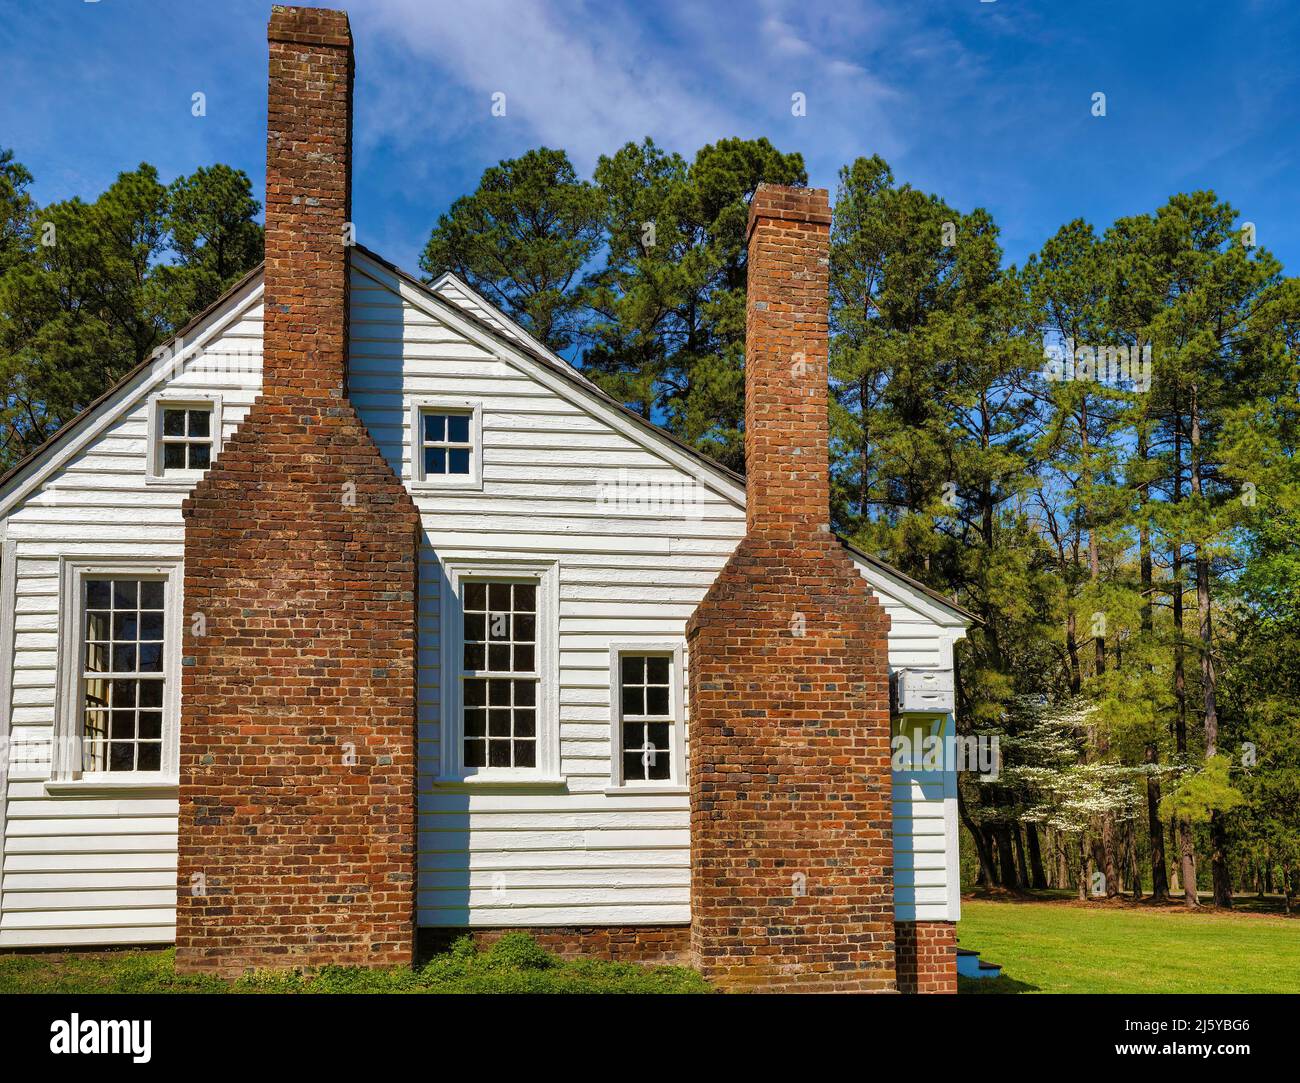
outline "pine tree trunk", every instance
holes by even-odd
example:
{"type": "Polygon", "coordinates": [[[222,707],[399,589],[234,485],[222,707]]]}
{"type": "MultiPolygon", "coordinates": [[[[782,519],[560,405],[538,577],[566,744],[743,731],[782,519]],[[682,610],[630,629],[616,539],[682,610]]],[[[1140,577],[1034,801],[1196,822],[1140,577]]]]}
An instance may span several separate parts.
{"type": "Polygon", "coordinates": [[[1013,890],[1017,888],[1017,880],[1014,851],[1011,836],[1011,831],[1009,825],[1003,824],[996,829],[1000,875],[999,883],[1002,887],[1013,890]]]}
{"type": "MultiPolygon", "coordinates": [[[[1158,777],[1152,774],[1147,776],[1146,787],[1149,843],[1151,852],[1152,884],[1152,899],[1159,904],[1169,900],[1169,888],[1164,845],[1164,830],[1159,814],[1160,790],[1158,777]]],[[[1146,749],[1146,762],[1151,765],[1158,763],[1158,753],[1154,743],[1149,743],[1146,749]]]]}
{"type": "Polygon", "coordinates": [[[1017,881],[1016,885],[1018,890],[1025,891],[1028,886],[1028,872],[1020,823],[1016,822],[1012,828],[1014,845],[1015,845],[1017,881]]]}
{"type": "Polygon", "coordinates": [[[1110,812],[1102,815],[1102,824],[1099,862],[1106,878],[1105,893],[1108,898],[1115,898],[1121,892],[1121,879],[1114,819],[1110,812]]]}
{"type": "Polygon", "coordinates": [[[1030,868],[1030,885],[1033,889],[1040,890],[1047,888],[1047,880],[1041,856],[1039,837],[1036,825],[1032,823],[1026,823],[1025,829],[1030,868]]]}
{"type": "Polygon", "coordinates": [[[1078,897],[1080,901],[1087,901],[1089,888],[1088,851],[1088,843],[1086,831],[1080,831],[1079,848],[1080,869],[1078,881],[1078,897]]]}
{"type": "MultiPolygon", "coordinates": [[[[1171,602],[1174,642],[1175,747],[1181,763],[1186,765],[1188,752],[1187,731],[1187,704],[1185,662],[1183,553],[1181,543],[1175,542],[1172,557],[1171,580],[1171,602]]],[[[1180,860],[1180,877],[1186,908],[1193,909],[1198,906],[1196,864],[1193,833],[1189,823],[1180,820],[1177,825],[1180,860]]],[[[1178,504],[1183,500],[1183,436],[1180,397],[1175,391],[1173,503],[1178,504]]]]}
{"type": "MultiPolygon", "coordinates": [[[[1213,655],[1213,621],[1209,558],[1203,544],[1198,542],[1195,548],[1195,569],[1200,647],[1200,666],[1203,696],[1203,710],[1207,760],[1217,755],[1218,726],[1217,705],[1217,678],[1213,655]]],[[[1211,810],[1211,854],[1214,906],[1231,909],[1232,894],[1226,849],[1226,833],[1220,811],[1211,810]]],[[[1191,486],[1194,497],[1203,496],[1200,411],[1197,384],[1192,384],[1190,400],[1191,486]]]]}

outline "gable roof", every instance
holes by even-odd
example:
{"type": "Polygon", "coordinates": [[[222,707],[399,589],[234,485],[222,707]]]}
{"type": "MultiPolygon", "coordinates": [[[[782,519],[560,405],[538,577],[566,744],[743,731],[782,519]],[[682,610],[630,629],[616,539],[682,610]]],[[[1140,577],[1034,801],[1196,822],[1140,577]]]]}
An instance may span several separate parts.
{"type": "Polygon", "coordinates": [[[21,481],[22,475],[33,469],[57,450],[65,446],[73,436],[84,429],[104,406],[134,382],[146,374],[162,355],[184,340],[186,336],[214,317],[250,285],[259,284],[265,263],[259,262],[224,291],[219,297],[180,328],[69,421],[64,424],[42,443],[0,475],[0,511],[9,500],[5,492],[12,482],[21,481]]]}
{"type": "MultiPolygon", "coordinates": [[[[723,465],[614,398],[560,356],[551,351],[456,276],[448,271],[431,284],[425,283],[359,243],[355,249],[419,294],[449,308],[504,349],[524,356],[562,379],[572,388],[603,405],[659,443],[666,444],[743,494],[745,476],[723,465]]],[[[165,342],[38,447],[0,476],[0,507],[10,502],[3,492],[69,444],[74,435],[87,428],[96,415],[121,392],[144,375],[160,352],[168,350],[217,314],[262,274],[263,266],[260,262],[165,342]]],[[[852,558],[906,587],[920,593],[963,624],[982,623],[977,616],[939,592],[837,536],[852,558]]]]}

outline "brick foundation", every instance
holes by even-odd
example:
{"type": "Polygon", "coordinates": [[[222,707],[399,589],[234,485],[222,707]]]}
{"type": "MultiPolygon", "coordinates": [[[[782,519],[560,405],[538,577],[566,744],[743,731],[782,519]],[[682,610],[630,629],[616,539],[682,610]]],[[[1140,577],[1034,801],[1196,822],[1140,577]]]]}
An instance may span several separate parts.
{"type": "Polygon", "coordinates": [[[180,970],[236,973],[250,967],[410,963],[414,952],[416,560],[418,512],[346,398],[348,266],[343,227],[350,217],[352,48],[346,16],[335,11],[275,7],[271,18],[266,235],[263,393],[185,505],[185,599],[181,729],[177,965],[180,970]]]}
{"type": "Polygon", "coordinates": [[[750,219],[746,361],[747,534],[689,621],[692,960],[705,976],[723,988],[781,991],[891,991],[895,986],[887,641],[889,618],[828,526],[827,310],[830,213],[826,191],[762,186],[754,196],[750,219]]]}
{"type": "Polygon", "coordinates": [[[522,931],[531,936],[547,950],[563,958],[596,958],[614,961],[656,965],[690,965],[690,928],[685,925],[672,926],[606,926],[542,927],[514,930],[507,928],[421,928],[418,935],[419,954],[423,957],[445,950],[459,937],[469,934],[480,948],[488,948],[507,932],[522,931]]]}
{"type": "Polygon", "coordinates": [[[956,950],[956,929],[954,923],[938,921],[918,922],[896,922],[896,959],[898,990],[905,993],[940,994],[955,994],[957,990],[956,950]]]}

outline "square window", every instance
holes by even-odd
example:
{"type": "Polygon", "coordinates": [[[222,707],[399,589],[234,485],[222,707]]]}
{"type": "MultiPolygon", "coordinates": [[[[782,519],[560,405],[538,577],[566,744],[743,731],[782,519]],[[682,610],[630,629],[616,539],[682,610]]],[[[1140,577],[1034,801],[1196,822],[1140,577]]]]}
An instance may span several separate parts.
{"type": "Polygon", "coordinates": [[[214,441],[219,422],[216,416],[217,404],[211,405],[163,405],[159,407],[160,419],[156,433],[154,459],[158,473],[164,477],[169,473],[202,472],[210,467],[215,453],[214,441]]]}
{"type": "Polygon", "coordinates": [[[412,451],[412,458],[420,472],[416,479],[447,484],[461,484],[479,481],[476,458],[478,408],[420,406],[412,423],[412,430],[419,437],[412,451]]]}

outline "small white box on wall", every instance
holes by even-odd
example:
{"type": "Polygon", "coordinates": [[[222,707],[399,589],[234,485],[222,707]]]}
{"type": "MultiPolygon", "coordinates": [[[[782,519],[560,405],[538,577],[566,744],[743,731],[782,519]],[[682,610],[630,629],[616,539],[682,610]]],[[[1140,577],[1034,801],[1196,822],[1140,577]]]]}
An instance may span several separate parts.
{"type": "Polygon", "coordinates": [[[891,713],[896,714],[925,713],[930,715],[955,712],[955,687],[953,670],[904,668],[891,672],[891,713]]]}

